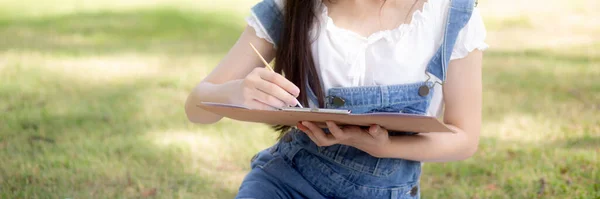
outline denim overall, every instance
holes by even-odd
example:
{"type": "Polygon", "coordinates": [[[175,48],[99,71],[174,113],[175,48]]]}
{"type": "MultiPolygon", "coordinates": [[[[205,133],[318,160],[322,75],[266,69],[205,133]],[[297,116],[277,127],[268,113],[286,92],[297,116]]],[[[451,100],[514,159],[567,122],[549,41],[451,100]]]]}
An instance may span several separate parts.
{"type": "MultiPolygon", "coordinates": [[[[353,147],[339,144],[327,147],[318,147],[301,131],[294,129],[289,132],[273,146],[258,153],[251,161],[251,170],[242,183],[237,198],[308,198],[312,199],[327,198],[389,198],[393,199],[420,198],[419,182],[421,171],[421,162],[401,159],[377,158],[353,147]]],[[[346,109],[356,113],[383,112],[397,112],[426,115],[433,93],[420,91],[424,85],[431,89],[435,84],[432,80],[409,84],[336,88],[329,89],[326,94],[325,104],[326,108],[346,109]]],[[[446,25],[442,45],[428,64],[427,72],[443,82],[446,77],[447,67],[458,33],[470,19],[475,0],[452,0],[446,25]]],[[[278,41],[283,23],[282,14],[273,0],[264,0],[253,7],[253,11],[273,41],[278,41]]],[[[313,92],[308,90],[309,100],[316,105],[317,100],[313,92]]],[[[391,136],[413,136],[409,133],[390,132],[391,136]]]]}

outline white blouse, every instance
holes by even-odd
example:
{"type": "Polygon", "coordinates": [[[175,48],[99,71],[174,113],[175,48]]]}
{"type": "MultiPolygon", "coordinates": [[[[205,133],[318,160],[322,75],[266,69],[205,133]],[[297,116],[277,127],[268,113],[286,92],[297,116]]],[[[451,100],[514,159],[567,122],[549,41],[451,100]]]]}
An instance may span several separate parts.
{"type": "MultiPolygon", "coordinates": [[[[442,43],[444,23],[446,21],[450,0],[428,0],[421,10],[415,11],[410,24],[403,24],[394,29],[379,31],[365,37],[349,30],[337,27],[334,22],[329,16],[327,7],[323,4],[321,13],[317,21],[320,28],[313,28],[311,34],[318,36],[311,46],[316,68],[320,76],[325,94],[328,88],[401,84],[420,82],[427,80],[426,67],[428,63],[442,43]]],[[[466,57],[474,49],[484,50],[489,47],[484,41],[487,33],[479,11],[476,7],[469,22],[461,31],[455,45],[451,58],[453,60],[466,57]]],[[[439,115],[441,109],[442,99],[441,87],[436,84],[433,97],[427,115],[434,116],[439,115]]],[[[253,14],[245,19],[250,26],[254,28],[257,35],[271,43],[274,43],[263,28],[256,16],[253,14]]],[[[275,0],[280,9],[283,10],[284,0],[275,0]]],[[[436,79],[432,74],[432,78],[436,79]]]]}

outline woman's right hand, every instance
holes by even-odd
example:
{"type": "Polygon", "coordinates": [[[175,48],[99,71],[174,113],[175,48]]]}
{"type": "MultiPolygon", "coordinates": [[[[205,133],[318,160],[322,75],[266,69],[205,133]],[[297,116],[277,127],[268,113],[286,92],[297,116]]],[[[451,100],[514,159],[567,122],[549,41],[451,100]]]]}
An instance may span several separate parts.
{"type": "Polygon", "coordinates": [[[243,79],[238,81],[239,85],[238,90],[231,96],[230,101],[232,104],[241,105],[253,109],[260,109],[265,110],[290,106],[296,106],[296,99],[299,95],[300,91],[298,87],[281,75],[265,68],[255,68],[243,79]]]}

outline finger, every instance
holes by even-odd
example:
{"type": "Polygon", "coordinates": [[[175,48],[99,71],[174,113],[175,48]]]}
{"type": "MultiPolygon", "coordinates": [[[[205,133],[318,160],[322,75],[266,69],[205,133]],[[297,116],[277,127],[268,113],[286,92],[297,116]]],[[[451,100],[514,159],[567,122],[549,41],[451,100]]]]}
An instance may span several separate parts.
{"type": "Polygon", "coordinates": [[[387,131],[387,130],[378,125],[371,125],[368,131],[371,136],[376,139],[385,139],[386,136],[388,136],[387,131]]]}
{"type": "Polygon", "coordinates": [[[260,75],[262,79],[266,80],[275,84],[279,86],[283,89],[288,93],[289,93],[295,97],[299,97],[300,90],[297,86],[287,79],[281,75],[277,73],[270,71],[261,71],[260,75]]]}
{"type": "Polygon", "coordinates": [[[303,123],[302,121],[302,125],[306,126],[313,135],[318,141],[319,146],[330,146],[338,143],[334,136],[330,134],[325,134],[322,129],[313,123],[311,122],[304,121],[303,123]]]}
{"type": "Polygon", "coordinates": [[[295,106],[296,105],[296,101],[295,97],[290,94],[278,85],[269,81],[262,79],[260,80],[262,81],[258,81],[256,85],[256,88],[261,91],[277,98],[282,101],[286,104],[291,106],[295,106]]]}
{"type": "Polygon", "coordinates": [[[348,126],[343,128],[343,131],[348,135],[349,139],[358,140],[364,141],[366,135],[370,137],[372,135],[368,135],[361,127],[357,126],[348,126]]]}
{"type": "Polygon", "coordinates": [[[304,125],[303,126],[301,122],[297,122],[296,125],[297,128],[301,130],[307,130],[307,126],[306,128],[304,125]]]}
{"type": "Polygon", "coordinates": [[[313,142],[319,146],[321,146],[321,144],[320,144],[318,139],[316,139],[316,138],[312,132],[305,126],[300,123],[297,126],[300,130],[306,134],[313,142]]]}
{"type": "Polygon", "coordinates": [[[253,95],[255,99],[263,103],[273,107],[280,108],[287,106],[285,105],[287,104],[277,98],[262,91],[256,89],[252,95],[253,95]]]}
{"type": "Polygon", "coordinates": [[[329,130],[338,141],[341,142],[348,139],[348,135],[334,122],[330,121],[326,121],[326,124],[329,130]]]}
{"type": "Polygon", "coordinates": [[[303,131],[309,131],[309,128],[303,125],[302,124],[301,122],[297,122],[297,125],[298,129],[302,130],[303,131]]]}
{"type": "Polygon", "coordinates": [[[371,125],[368,131],[370,135],[371,134],[374,138],[375,137],[379,136],[380,130],[380,126],[378,125],[371,125]]]}

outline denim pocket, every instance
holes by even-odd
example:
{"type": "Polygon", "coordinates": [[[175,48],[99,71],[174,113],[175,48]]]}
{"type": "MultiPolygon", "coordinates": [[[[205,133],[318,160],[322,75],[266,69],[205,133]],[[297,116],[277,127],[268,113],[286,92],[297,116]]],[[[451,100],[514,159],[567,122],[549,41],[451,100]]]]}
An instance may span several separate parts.
{"type": "Polygon", "coordinates": [[[421,115],[425,115],[427,110],[427,106],[423,106],[422,104],[416,104],[416,105],[404,107],[401,111],[401,113],[410,114],[421,115]]]}
{"type": "Polygon", "coordinates": [[[263,168],[268,166],[271,161],[277,158],[273,153],[272,151],[272,147],[270,147],[259,152],[252,157],[250,163],[251,161],[251,168],[257,168],[255,167],[263,168]]]}
{"type": "Polygon", "coordinates": [[[398,169],[404,171],[396,173],[403,173],[402,175],[384,176],[376,176],[366,172],[362,172],[349,168],[344,165],[337,163],[304,150],[300,150],[294,160],[295,168],[300,172],[302,176],[312,184],[316,189],[327,197],[334,198],[365,198],[367,195],[370,198],[390,198],[390,194],[396,198],[411,198],[411,189],[418,185],[418,179],[413,178],[416,174],[414,169],[407,170],[403,169],[398,169]]]}

